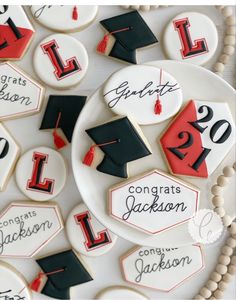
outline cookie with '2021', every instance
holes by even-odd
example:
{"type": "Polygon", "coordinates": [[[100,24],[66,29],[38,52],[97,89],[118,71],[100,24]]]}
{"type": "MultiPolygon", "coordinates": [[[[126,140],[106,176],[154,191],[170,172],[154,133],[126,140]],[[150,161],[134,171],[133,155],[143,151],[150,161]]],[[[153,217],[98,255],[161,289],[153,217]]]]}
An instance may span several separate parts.
{"type": "Polygon", "coordinates": [[[182,92],[180,87],[175,78],[165,71],[156,67],[144,65],[137,65],[124,68],[115,73],[109,78],[104,87],[103,93],[105,102],[110,109],[116,114],[129,114],[134,117],[138,124],[143,125],[159,123],[168,119],[178,112],[182,104],[182,92]]]}
{"type": "Polygon", "coordinates": [[[20,154],[20,147],[4,126],[0,123],[0,191],[4,190],[7,182],[13,170],[17,160],[20,154]]]}
{"type": "Polygon", "coordinates": [[[30,290],[26,281],[20,273],[12,266],[6,263],[7,262],[0,261],[0,298],[2,299],[9,300],[7,299],[16,300],[30,300],[32,299],[32,295],[30,290]]]}
{"type": "Polygon", "coordinates": [[[150,234],[156,234],[188,221],[197,211],[199,203],[200,191],[195,187],[177,178],[158,170],[153,170],[135,177],[114,186],[109,189],[109,202],[108,204],[110,216],[123,223],[150,234]]]}
{"type": "Polygon", "coordinates": [[[0,213],[0,257],[17,258],[27,258],[32,257],[57,235],[63,228],[63,223],[58,206],[54,203],[40,204],[27,201],[23,202],[12,202],[5,210],[0,213]]]}
{"type": "Polygon", "coordinates": [[[86,73],[88,68],[88,55],[86,50],[84,46],[81,42],[74,38],[68,35],[62,34],[54,34],[49,36],[40,42],[36,48],[34,53],[33,62],[35,71],[42,81],[48,85],[60,89],[64,89],[72,87],[78,84],[82,80],[86,73]]]}
{"type": "Polygon", "coordinates": [[[165,292],[169,292],[183,283],[191,277],[204,269],[204,259],[202,250],[200,245],[189,245],[178,248],[167,248],[169,249],[161,248],[135,247],[125,254],[120,259],[122,273],[125,281],[136,285],[154,289],[165,292]]]}
{"type": "Polygon", "coordinates": [[[78,252],[85,255],[90,256],[98,256],[104,254],[110,250],[114,245],[118,237],[115,235],[102,225],[91,213],[83,203],[81,203],[72,210],[69,215],[67,219],[66,226],[67,235],[70,242],[73,248],[78,252]]]}
{"type": "Polygon", "coordinates": [[[29,20],[22,7],[18,5],[0,5],[0,31],[1,35],[0,44],[0,60],[19,60],[23,56],[27,49],[32,39],[35,32],[29,20]]]}
{"type": "Polygon", "coordinates": [[[204,65],[212,58],[216,51],[218,44],[218,35],[216,27],[212,20],[210,18],[203,14],[195,12],[185,12],[178,15],[172,19],[166,27],[163,37],[163,42],[166,54],[171,59],[189,62],[195,64],[200,65],[204,65]]]}
{"type": "Polygon", "coordinates": [[[44,94],[44,89],[42,85],[41,85],[30,77],[24,72],[13,64],[8,62],[0,63],[0,120],[6,120],[14,118],[19,118],[25,116],[31,115],[39,112],[41,108],[42,103],[44,94]]]}
{"type": "Polygon", "coordinates": [[[16,167],[16,181],[19,188],[26,196],[33,200],[40,201],[45,201],[51,199],[55,197],[60,193],[64,186],[66,181],[67,175],[67,168],[64,159],[60,153],[50,148],[46,147],[39,147],[30,150],[23,154],[19,160],[16,167]]]}
{"type": "Polygon", "coordinates": [[[31,11],[34,19],[44,26],[58,32],[68,32],[77,31],[81,30],[90,24],[95,18],[98,10],[98,6],[94,5],[31,5],[31,11]]]}
{"type": "Polygon", "coordinates": [[[187,104],[165,131],[159,140],[170,169],[173,174],[208,178],[215,170],[225,157],[235,143],[235,122],[233,118],[228,104],[223,102],[215,102],[191,100],[187,104]]]}

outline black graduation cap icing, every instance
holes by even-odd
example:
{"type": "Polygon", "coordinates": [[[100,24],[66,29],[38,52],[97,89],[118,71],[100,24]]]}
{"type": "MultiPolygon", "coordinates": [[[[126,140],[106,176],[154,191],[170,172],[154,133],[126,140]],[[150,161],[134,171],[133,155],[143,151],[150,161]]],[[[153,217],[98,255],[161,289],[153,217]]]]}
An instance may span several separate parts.
{"type": "MultiPolygon", "coordinates": [[[[90,151],[95,149],[93,148],[97,146],[104,152],[104,157],[101,163],[97,167],[98,171],[119,177],[126,178],[128,177],[127,167],[127,163],[152,154],[150,148],[144,140],[145,139],[140,129],[136,123],[135,125],[133,120],[131,123],[130,117],[124,116],[113,119],[109,122],[100,125],[86,130],[86,132],[91,138],[95,143],[90,149],[90,151]]],[[[90,166],[91,162],[87,163],[86,159],[87,154],[83,162],[90,166]]]]}
{"type": "Polygon", "coordinates": [[[103,41],[98,45],[97,50],[100,52],[105,53],[106,49],[106,45],[108,41],[109,35],[114,36],[115,42],[109,54],[109,56],[126,61],[127,62],[135,64],[137,63],[136,58],[136,49],[148,46],[158,42],[157,38],[155,36],[141,16],[136,10],[131,12],[127,13],[113,17],[100,21],[101,25],[109,32],[106,36],[105,34],[103,41]]]}
{"type": "Polygon", "coordinates": [[[45,285],[41,291],[41,293],[50,297],[58,299],[70,299],[70,290],[69,288],[65,289],[57,289],[48,279],[45,285]]]}
{"type": "MultiPolygon", "coordinates": [[[[67,95],[50,95],[46,109],[44,115],[40,128],[40,130],[45,129],[55,129],[56,131],[57,127],[61,129],[69,142],[71,142],[74,128],[78,117],[86,101],[87,96],[67,95]],[[59,117],[60,115],[60,119],[58,119],[59,117]]],[[[55,139],[55,134],[54,137],[55,139]]]]}

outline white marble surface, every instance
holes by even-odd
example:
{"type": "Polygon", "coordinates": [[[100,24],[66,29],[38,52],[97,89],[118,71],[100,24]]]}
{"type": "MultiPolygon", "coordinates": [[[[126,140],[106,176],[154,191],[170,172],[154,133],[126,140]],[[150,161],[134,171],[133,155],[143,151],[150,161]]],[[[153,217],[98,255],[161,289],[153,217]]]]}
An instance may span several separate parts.
{"type": "MultiPolygon", "coordinates": [[[[71,35],[82,41],[88,50],[90,61],[89,70],[86,77],[80,85],[72,90],[60,92],[47,88],[43,112],[47,101],[47,96],[52,93],[89,95],[93,90],[100,86],[103,81],[113,72],[118,69],[123,67],[124,63],[107,58],[95,53],[96,42],[102,38],[103,32],[97,24],[99,20],[121,13],[126,12],[122,8],[115,6],[108,7],[100,7],[98,15],[95,22],[87,29],[79,33],[74,33],[71,35]]],[[[95,258],[84,258],[94,274],[94,281],[86,284],[71,288],[71,299],[93,299],[98,291],[108,286],[117,284],[127,285],[122,279],[118,259],[121,255],[133,246],[130,242],[124,240],[119,238],[117,243],[111,252],[101,257],[95,258]]],[[[159,39],[160,43],[148,49],[143,50],[138,53],[139,62],[156,60],[164,58],[164,56],[161,45],[161,34],[166,23],[172,17],[183,11],[196,11],[203,12],[213,19],[220,33],[220,43],[217,52],[220,53],[222,46],[223,19],[214,7],[204,6],[205,7],[197,6],[174,6],[141,14],[159,39]]],[[[206,266],[205,270],[172,292],[167,294],[147,289],[137,289],[144,293],[151,299],[190,299],[197,293],[199,289],[207,280],[216,263],[217,259],[223,239],[211,246],[205,248],[206,261],[206,266]]],[[[21,119],[4,122],[7,127],[15,137],[21,146],[22,152],[33,147],[43,145],[53,146],[51,134],[37,130],[42,118],[42,113],[37,115],[21,119]]],[[[66,187],[56,200],[61,207],[65,219],[69,212],[81,199],[73,178],[71,167],[70,155],[71,147],[69,146],[61,151],[67,160],[69,167],[69,176],[66,187]]],[[[33,42],[28,52],[22,60],[16,63],[35,78],[37,77],[33,70],[32,61],[33,50],[39,41],[52,32],[33,22],[37,32],[33,42]]],[[[34,259],[25,260],[9,259],[5,259],[24,274],[27,280],[30,281],[36,276],[39,269],[34,259]]],[[[14,175],[12,177],[6,191],[0,194],[0,209],[2,209],[9,203],[14,200],[25,200],[24,196],[18,189],[15,183],[14,175]]],[[[40,252],[38,256],[42,256],[54,252],[64,250],[70,246],[67,240],[64,231],[49,244],[40,252]]],[[[224,77],[231,85],[235,80],[234,76],[235,66],[235,60],[232,58],[226,69],[224,77]]],[[[227,288],[224,299],[235,299],[236,290],[235,279],[227,288]]],[[[45,296],[34,293],[34,299],[45,299],[45,296]]],[[[211,68],[213,61],[207,67],[211,68]]],[[[218,54],[213,60],[217,60],[218,54]]]]}

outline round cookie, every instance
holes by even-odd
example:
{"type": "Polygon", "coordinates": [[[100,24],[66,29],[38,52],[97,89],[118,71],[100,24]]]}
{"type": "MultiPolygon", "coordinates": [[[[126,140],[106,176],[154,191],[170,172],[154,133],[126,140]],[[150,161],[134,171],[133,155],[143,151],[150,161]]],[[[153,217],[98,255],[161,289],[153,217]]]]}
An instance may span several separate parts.
{"type": "Polygon", "coordinates": [[[5,299],[21,299],[28,300],[32,299],[32,296],[27,284],[25,280],[21,274],[10,265],[2,261],[0,263],[0,298],[5,299]]]}
{"type": "Polygon", "coordinates": [[[70,36],[63,34],[54,34],[49,36],[40,42],[36,48],[34,53],[33,62],[35,70],[40,79],[48,85],[58,89],[66,89],[72,87],[76,85],[82,80],[86,73],[88,68],[88,55],[86,50],[84,46],[81,42],[74,38],[70,36]]]}
{"type": "Polygon", "coordinates": [[[145,125],[159,123],[164,121],[175,115],[179,110],[182,104],[182,92],[180,87],[175,78],[165,71],[156,67],[144,65],[134,65],[122,69],[112,74],[106,83],[103,91],[105,103],[115,114],[122,115],[130,115],[141,125],[145,125]]]}
{"type": "Polygon", "coordinates": [[[107,288],[106,288],[101,291],[96,295],[95,299],[104,300],[114,300],[127,299],[132,300],[130,299],[137,300],[148,300],[148,298],[143,294],[136,290],[135,289],[124,286],[112,286],[107,288]]]}
{"type": "Polygon", "coordinates": [[[98,6],[94,5],[31,5],[31,12],[35,20],[39,22],[42,25],[54,31],[61,32],[68,32],[79,31],[83,29],[89,25],[95,18],[98,10],[98,6]]]}
{"type": "Polygon", "coordinates": [[[65,162],[61,154],[54,150],[50,148],[46,147],[39,147],[30,150],[23,154],[19,160],[16,167],[16,181],[19,188],[26,196],[33,200],[40,201],[46,201],[51,199],[55,197],[60,193],[64,186],[66,181],[67,175],[67,170],[65,162]]]}
{"type": "Polygon", "coordinates": [[[70,213],[67,219],[66,226],[67,235],[70,242],[73,248],[78,252],[85,255],[90,256],[99,256],[104,254],[108,252],[114,245],[118,237],[106,228],[95,218],[84,204],[80,202],[70,213]]]}
{"type": "Polygon", "coordinates": [[[203,65],[207,63],[214,55],[218,45],[218,35],[216,27],[212,20],[210,18],[203,14],[195,12],[186,12],[178,15],[171,20],[167,26],[164,32],[163,38],[163,42],[166,54],[170,59],[189,62],[198,65],[203,65]]]}

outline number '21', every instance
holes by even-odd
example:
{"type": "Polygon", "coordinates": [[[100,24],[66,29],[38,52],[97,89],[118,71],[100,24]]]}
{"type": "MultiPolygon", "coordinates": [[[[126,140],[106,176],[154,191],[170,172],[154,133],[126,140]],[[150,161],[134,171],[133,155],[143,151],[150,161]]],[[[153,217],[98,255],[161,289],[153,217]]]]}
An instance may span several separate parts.
{"type": "MultiPolygon", "coordinates": [[[[225,142],[229,137],[232,131],[231,124],[226,120],[220,120],[212,125],[209,133],[211,141],[216,144],[221,144],[225,142]],[[217,140],[215,137],[217,132],[224,124],[228,124],[226,128],[222,134],[217,140]]],[[[183,131],[178,134],[179,139],[185,139],[184,143],[178,146],[174,147],[169,147],[168,150],[170,151],[182,161],[188,153],[188,152],[183,153],[178,150],[183,149],[187,149],[194,143],[192,134],[186,131],[183,131]]],[[[197,130],[202,134],[209,126],[204,127],[199,124],[209,122],[213,117],[213,111],[210,107],[206,105],[199,106],[198,112],[202,114],[206,108],[206,115],[200,119],[189,123],[197,130]]],[[[202,151],[194,163],[190,167],[196,171],[197,171],[207,156],[211,151],[211,149],[202,147],[202,151]]]]}

